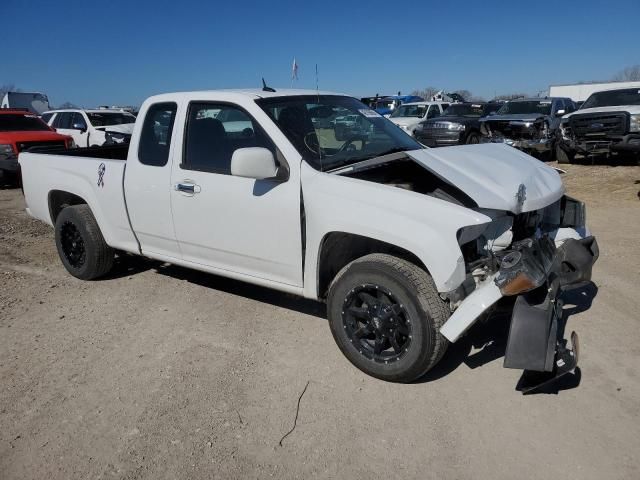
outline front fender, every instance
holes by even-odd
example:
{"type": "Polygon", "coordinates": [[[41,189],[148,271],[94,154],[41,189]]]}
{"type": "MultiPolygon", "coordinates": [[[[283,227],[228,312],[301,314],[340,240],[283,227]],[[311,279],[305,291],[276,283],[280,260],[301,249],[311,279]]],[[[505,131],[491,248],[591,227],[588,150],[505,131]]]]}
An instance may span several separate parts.
{"type": "Polygon", "coordinates": [[[427,268],[440,292],[447,292],[456,288],[465,279],[465,265],[456,235],[459,229],[465,226],[488,223],[492,220],[481,213],[429,196],[377,183],[317,171],[302,162],[301,174],[306,223],[306,244],[304,286],[304,296],[317,299],[317,267],[322,241],[329,232],[341,232],[364,236],[400,247],[410,252],[420,259],[427,268]]]}

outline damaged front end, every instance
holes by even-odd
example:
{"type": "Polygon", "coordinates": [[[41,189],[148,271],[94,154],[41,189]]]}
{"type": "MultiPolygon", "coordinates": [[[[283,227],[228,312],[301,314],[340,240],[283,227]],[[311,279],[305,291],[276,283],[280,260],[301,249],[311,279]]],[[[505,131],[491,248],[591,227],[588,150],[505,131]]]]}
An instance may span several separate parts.
{"type": "Polygon", "coordinates": [[[493,119],[489,118],[481,122],[482,143],[503,143],[527,152],[544,153],[552,150],[553,144],[552,133],[545,118],[541,117],[533,119],[493,119]]]}
{"type": "MultiPolygon", "coordinates": [[[[585,211],[583,204],[565,195],[557,202],[541,210],[515,215],[494,213],[494,220],[476,239],[469,241],[463,235],[472,236],[471,232],[462,231],[459,237],[469,277],[457,290],[446,295],[455,311],[440,332],[452,342],[460,337],[476,320],[468,321],[478,312],[484,312],[502,297],[516,297],[505,354],[504,367],[539,373],[532,382],[520,386],[525,393],[574,369],[577,363],[577,354],[562,337],[564,332],[561,294],[564,287],[590,282],[593,265],[599,256],[597,241],[584,227],[585,211]]],[[[573,333],[571,344],[577,344],[577,335],[573,333]]]]}

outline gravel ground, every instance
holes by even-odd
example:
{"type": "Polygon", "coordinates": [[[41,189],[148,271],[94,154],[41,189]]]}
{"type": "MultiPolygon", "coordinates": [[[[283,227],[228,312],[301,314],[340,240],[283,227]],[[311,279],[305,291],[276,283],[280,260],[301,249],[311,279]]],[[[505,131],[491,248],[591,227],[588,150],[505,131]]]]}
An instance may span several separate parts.
{"type": "Polygon", "coordinates": [[[217,277],[136,258],[123,258],[109,279],[84,283],[67,275],[57,258],[51,228],[27,218],[19,189],[0,189],[0,479],[175,478],[400,478],[519,479],[640,479],[640,346],[638,286],[640,282],[640,167],[570,165],[564,175],[569,193],[589,203],[589,222],[600,243],[601,257],[595,268],[594,286],[568,295],[569,330],[578,330],[581,341],[581,372],[544,394],[524,396],[513,390],[521,373],[501,368],[507,323],[498,315],[450,348],[441,365],[413,385],[388,384],[366,376],[350,365],[335,346],[324,317],[324,305],[217,277]],[[298,398],[307,383],[295,429],[279,446],[278,441],[293,425],[298,398]]]}

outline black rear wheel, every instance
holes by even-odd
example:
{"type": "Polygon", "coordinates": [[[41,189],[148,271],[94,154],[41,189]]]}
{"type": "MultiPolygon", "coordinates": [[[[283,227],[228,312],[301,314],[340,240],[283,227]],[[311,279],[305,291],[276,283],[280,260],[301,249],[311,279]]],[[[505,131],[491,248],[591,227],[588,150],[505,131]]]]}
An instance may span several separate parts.
{"type": "Polygon", "coordinates": [[[370,375],[387,381],[410,382],[424,374],[438,362],[446,350],[447,341],[438,331],[448,317],[448,308],[440,298],[431,278],[425,271],[410,262],[385,254],[371,254],[349,263],[336,277],[329,290],[328,303],[329,324],[336,343],[344,354],[357,368],[370,375]]]}
{"type": "Polygon", "coordinates": [[[114,259],[114,250],[107,245],[96,221],[88,205],[76,205],[66,207],[61,211],[56,220],[55,227],[55,237],[57,249],[61,260],[67,271],[76,277],[85,280],[90,280],[101,277],[111,270],[114,259]]]}

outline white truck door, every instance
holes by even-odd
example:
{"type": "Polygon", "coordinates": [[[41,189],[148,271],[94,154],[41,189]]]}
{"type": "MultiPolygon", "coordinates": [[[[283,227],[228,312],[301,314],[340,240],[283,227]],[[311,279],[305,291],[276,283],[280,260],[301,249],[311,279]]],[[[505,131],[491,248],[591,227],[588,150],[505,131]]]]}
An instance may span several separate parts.
{"type": "Polygon", "coordinates": [[[176,156],[172,169],[172,199],[171,203],[176,234],[184,260],[253,277],[298,287],[302,285],[302,255],[300,185],[297,171],[288,181],[258,180],[231,175],[231,158],[235,150],[246,147],[265,147],[277,155],[276,147],[254,118],[242,108],[233,104],[209,102],[191,102],[187,109],[182,154],[176,156]]]}
{"type": "Polygon", "coordinates": [[[174,144],[174,130],[177,107],[176,102],[158,102],[150,105],[147,109],[140,112],[140,118],[144,120],[139,134],[132,137],[125,173],[125,194],[130,221],[142,249],[142,253],[146,255],[180,259],[181,257],[172,222],[170,181],[174,144]]]}

